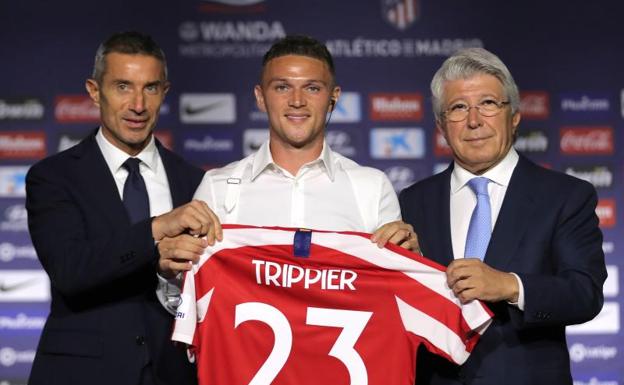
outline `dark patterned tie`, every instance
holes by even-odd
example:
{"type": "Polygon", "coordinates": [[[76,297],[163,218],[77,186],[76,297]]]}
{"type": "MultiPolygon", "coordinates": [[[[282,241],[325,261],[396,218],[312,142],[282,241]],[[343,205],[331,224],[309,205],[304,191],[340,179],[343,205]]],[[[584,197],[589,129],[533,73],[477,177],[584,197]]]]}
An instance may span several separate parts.
{"type": "Polygon", "coordinates": [[[150,216],[149,199],[145,183],[143,177],[141,176],[139,166],[141,162],[139,158],[128,158],[123,164],[123,166],[129,173],[124,185],[123,194],[123,201],[132,224],[136,223],[150,216]]]}
{"type": "Polygon", "coordinates": [[[487,186],[490,180],[484,177],[478,177],[470,180],[468,184],[475,194],[477,198],[477,203],[472,214],[470,222],[466,241],[464,258],[475,258],[484,259],[491,235],[491,209],[487,186]]]}

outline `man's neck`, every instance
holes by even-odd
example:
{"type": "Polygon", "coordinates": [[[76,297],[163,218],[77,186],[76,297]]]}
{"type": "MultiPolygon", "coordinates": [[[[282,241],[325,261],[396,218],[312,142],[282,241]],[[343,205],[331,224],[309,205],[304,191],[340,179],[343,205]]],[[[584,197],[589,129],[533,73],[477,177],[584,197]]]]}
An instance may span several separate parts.
{"type": "Polygon", "coordinates": [[[297,148],[284,146],[274,142],[270,142],[270,149],[271,155],[275,164],[284,169],[294,176],[296,176],[301,167],[306,164],[318,159],[321,154],[323,146],[323,141],[310,147],[297,148]]]}

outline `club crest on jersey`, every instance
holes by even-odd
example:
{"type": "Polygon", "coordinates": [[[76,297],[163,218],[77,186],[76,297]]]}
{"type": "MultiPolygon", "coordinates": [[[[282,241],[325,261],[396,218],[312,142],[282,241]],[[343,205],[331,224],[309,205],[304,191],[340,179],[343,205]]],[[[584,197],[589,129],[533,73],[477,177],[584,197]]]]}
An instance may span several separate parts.
{"type": "Polygon", "coordinates": [[[256,284],[263,285],[290,288],[296,286],[306,289],[315,288],[323,290],[356,290],[353,282],[357,279],[357,275],[354,271],[342,269],[311,269],[289,264],[282,264],[274,262],[253,259],[252,262],[255,266],[256,284]]]}

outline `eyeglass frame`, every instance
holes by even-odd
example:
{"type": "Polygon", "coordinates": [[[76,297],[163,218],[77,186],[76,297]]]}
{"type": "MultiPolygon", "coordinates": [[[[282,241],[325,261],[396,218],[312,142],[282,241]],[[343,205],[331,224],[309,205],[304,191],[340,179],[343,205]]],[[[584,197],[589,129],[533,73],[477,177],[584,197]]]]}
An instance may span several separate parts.
{"type": "Polygon", "coordinates": [[[493,114],[489,115],[485,115],[480,108],[478,104],[473,106],[467,105],[467,108],[465,110],[465,115],[462,119],[456,120],[450,120],[448,117],[448,113],[450,108],[445,109],[447,110],[442,111],[441,115],[446,119],[452,122],[459,122],[463,121],[469,117],[470,109],[475,108],[481,116],[490,117],[496,116],[502,111],[505,106],[510,105],[511,101],[507,100],[507,101],[499,101],[491,100],[485,100],[479,103],[482,103],[488,101],[493,103],[497,106],[497,110],[493,114]]]}

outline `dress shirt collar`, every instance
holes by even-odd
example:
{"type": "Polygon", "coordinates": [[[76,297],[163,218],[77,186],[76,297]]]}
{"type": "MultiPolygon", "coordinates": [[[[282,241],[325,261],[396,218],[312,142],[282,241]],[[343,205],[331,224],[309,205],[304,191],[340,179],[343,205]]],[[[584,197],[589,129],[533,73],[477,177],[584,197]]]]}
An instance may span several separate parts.
{"type": "MultiPolygon", "coordinates": [[[[267,140],[258,150],[253,159],[251,180],[254,181],[256,177],[271,165],[277,168],[280,168],[273,160],[270,150],[269,141],[267,140]]],[[[319,163],[323,166],[326,171],[328,178],[332,181],[334,181],[335,171],[335,166],[336,156],[324,140],[322,151],[319,157],[315,160],[306,164],[309,165],[319,163]]]]}
{"type": "MultiPolygon", "coordinates": [[[[130,155],[116,147],[105,138],[100,127],[96,136],[96,140],[112,173],[114,174],[121,168],[123,163],[130,157],[130,155]]],[[[140,159],[152,172],[156,173],[158,166],[158,159],[159,155],[155,143],[154,136],[152,135],[147,145],[136,157],[140,159]]]]}
{"type": "MultiPolygon", "coordinates": [[[[519,157],[515,149],[512,146],[510,150],[501,162],[480,176],[486,177],[498,185],[507,187],[511,178],[514,169],[518,163],[519,157]]],[[[466,185],[469,180],[478,176],[466,170],[455,162],[451,178],[451,194],[454,194],[466,185]]]]}

